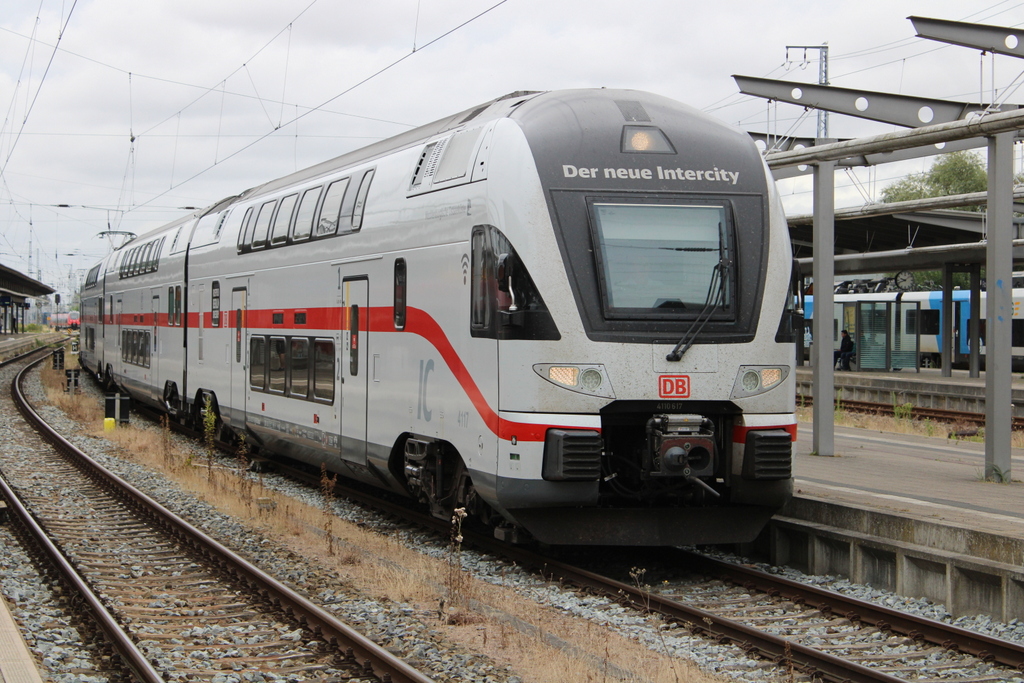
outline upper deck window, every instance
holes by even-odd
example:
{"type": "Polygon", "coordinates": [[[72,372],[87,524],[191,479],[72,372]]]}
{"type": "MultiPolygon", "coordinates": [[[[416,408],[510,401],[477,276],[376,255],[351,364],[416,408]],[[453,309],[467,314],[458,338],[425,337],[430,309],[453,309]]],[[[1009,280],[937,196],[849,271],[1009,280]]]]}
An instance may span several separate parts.
{"type": "Polygon", "coordinates": [[[720,304],[719,311],[730,311],[732,286],[731,264],[732,259],[727,206],[720,204],[670,204],[596,203],[592,205],[594,239],[597,249],[599,278],[605,311],[607,317],[672,317],[696,315],[709,303],[720,304]]]}
{"type": "Polygon", "coordinates": [[[333,235],[338,232],[342,202],[349,184],[349,177],[334,182],[329,185],[321,208],[320,217],[315,233],[317,237],[323,237],[333,235]]]}
{"type": "Polygon", "coordinates": [[[301,201],[299,205],[293,229],[292,240],[297,241],[308,239],[311,233],[317,205],[322,190],[322,186],[318,186],[307,190],[303,192],[301,201]]]}
{"type": "Polygon", "coordinates": [[[262,205],[256,218],[252,241],[252,248],[256,249],[266,247],[268,243],[268,235],[274,210],[276,204],[276,200],[271,200],[262,205]]]}

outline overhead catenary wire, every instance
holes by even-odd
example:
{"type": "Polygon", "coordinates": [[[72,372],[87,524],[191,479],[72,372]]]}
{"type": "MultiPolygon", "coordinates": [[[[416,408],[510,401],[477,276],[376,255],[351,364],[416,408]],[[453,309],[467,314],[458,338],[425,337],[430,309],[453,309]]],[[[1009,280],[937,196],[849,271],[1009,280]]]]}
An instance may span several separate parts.
{"type": "MultiPolygon", "coordinates": [[[[296,116],[292,119],[284,123],[282,127],[288,126],[315,112],[383,74],[424,49],[440,41],[491,12],[510,0],[500,0],[498,2],[426,43],[416,51],[411,51],[386,65],[359,81],[326,100],[319,105],[296,116]]],[[[129,210],[144,206],[166,194],[166,193],[199,177],[225,161],[243,152],[276,132],[280,128],[274,128],[216,162],[195,173],[186,179],[165,191],[155,195],[148,200],[129,210]]]]}
{"type": "Polygon", "coordinates": [[[38,99],[44,83],[57,53],[57,49],[63,37],[71,18],[73,12],[78,0],[74,0],[71,8],[58,34],[57,40],[31,101],[28,105],[17,134],[15,135],[2,166],[0,166],[0,177],[3,176],[12,156],[33,108],[38,99]]]}

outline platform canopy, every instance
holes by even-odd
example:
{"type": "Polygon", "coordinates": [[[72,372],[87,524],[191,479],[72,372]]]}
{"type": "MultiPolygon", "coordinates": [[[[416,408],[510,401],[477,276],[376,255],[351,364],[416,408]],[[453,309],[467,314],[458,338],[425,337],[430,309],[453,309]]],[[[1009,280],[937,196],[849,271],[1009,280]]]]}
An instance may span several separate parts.
{"type": "MultiPolygon", "coordinates": [[[[968,264],[985,262],[985,213],[945,210],[902,212],[880,215],[861,215],[872,210],[886,210],[886,205],[875,205],[852,210],[836,212],[834,251],[835,275],[840,276],[906,270],[937,270],[950,263],[968,264]]],[[[810,215],[788,217],[795,261],[802,275],[809,275],[814,254],[810,215]]],[[[1013,221],[1013,258],[1015,267],[1024,268],[1024,217],[1014,216],[1013,221]]]]}
{"type": "Polygon", "coordinates": [[[0,264],[0,297],[9,297],[8,303],[22,304],[27,298],[44,297],[54,293],[54,289],[16,270],[0,264]]]}

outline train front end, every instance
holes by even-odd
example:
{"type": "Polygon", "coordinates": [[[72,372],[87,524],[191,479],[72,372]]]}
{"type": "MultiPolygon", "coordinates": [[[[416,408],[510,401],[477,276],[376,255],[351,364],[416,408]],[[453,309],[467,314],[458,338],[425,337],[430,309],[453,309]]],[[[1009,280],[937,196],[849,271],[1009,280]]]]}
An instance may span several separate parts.
{"type": "Polygon", "coordinates": [[[791,255],[787,226],[774,185],[753,142],[746,134],[672,100],[634,91],[592,90],[548,93],[527,100],[493,130],[489,184],[496,225],[475,228],[473,243],[473,321],[478,333],[496,338],[499,375],[498,451],[494,479],[475,483],[510,522],[510,537],[521,527],[541,542],[553,544],[672,545],[750,542],[792,494],[791,454],[796,432],[794,385],[794,337],[789,306],[791,255]],[[536,182],[520,171],[502,171],[535,166],[536,182]],[[492,163],[518,154],[522,163],[492,163]]]}

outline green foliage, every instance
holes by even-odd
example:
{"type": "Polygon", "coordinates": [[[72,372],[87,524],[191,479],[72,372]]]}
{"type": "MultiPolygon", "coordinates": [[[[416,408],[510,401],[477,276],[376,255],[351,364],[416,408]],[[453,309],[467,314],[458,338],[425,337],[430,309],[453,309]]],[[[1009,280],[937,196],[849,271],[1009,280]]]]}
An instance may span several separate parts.
{"type": "MultiPolygon", "coordinates": [[[[977,153],[969,151],[957,151],[939,157],[927,172],[911,175],[893,183],[882,190],[882,201],[886,203],[987,191],[987,173],[983,159],[977,153]]],[[[957,209],[968,211],[982,211],[982,206],[970,206],[957,209]]]]}

